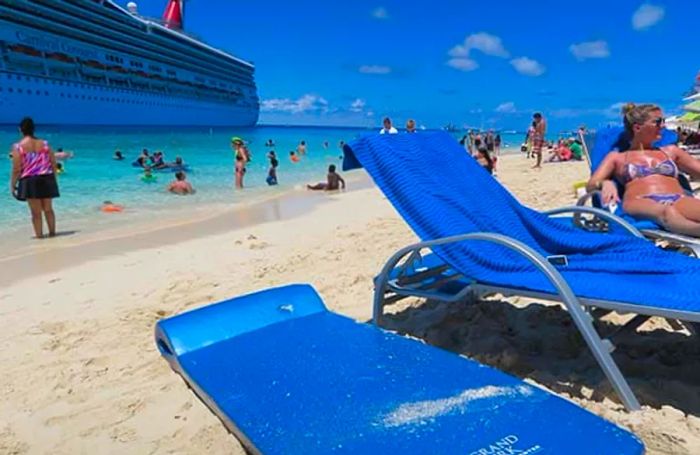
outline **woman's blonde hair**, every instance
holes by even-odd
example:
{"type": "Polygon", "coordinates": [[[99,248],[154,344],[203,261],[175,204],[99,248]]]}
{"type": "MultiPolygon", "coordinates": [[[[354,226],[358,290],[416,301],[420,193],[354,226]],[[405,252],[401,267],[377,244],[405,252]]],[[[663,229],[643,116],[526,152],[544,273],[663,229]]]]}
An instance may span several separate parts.
{"type": "Polygon", "coordinates": [[[648,120],[651,112],[657,111],[661,110],[660,106],[653,104],[644,104],[636,105],[633,103],[627,103],[622,107],[623,121],[625,129],[630,135],[634,135],[633,125],[638,124],[642,124],[648,120]]]}

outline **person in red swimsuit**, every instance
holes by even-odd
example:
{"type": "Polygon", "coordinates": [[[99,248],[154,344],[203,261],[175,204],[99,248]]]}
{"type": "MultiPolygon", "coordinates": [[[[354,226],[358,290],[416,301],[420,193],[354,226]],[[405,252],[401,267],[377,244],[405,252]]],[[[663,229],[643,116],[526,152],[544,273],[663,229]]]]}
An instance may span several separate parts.
{"type": "Polygon", "coordinates": [[[36,238],[43,238],[43,227],[42,214],[44,215],[48,229],[48,237],[56,236],[56,225],[55,216],[52,205],[52,199],[59,197],[59,192],[56,177],[57,166],[55,156],[47,141],[35,137],[35,126],[32,118],[26,117],[20,122],[19,129],[23,139],[13,145],[11,152],[12,162],[12,169],[10,183],[10,191],[15,198],[21,201],[27,201],[31,214],[33,228],[36,238]]]}
{"type": "Polygon", "coordinates": [[[677,179],[679,170],[688,173],[694,178],[700,178],[700,162],[676,145],[655,148],[652,144],[660,138],[664,122],[663,113],[659,106],[651,104],[634,105],[630,102],[623,110],[626,133],[631,139],[629,150],[609,153],[588,182],[587,191],[601,190],[603,203],[607,205],[620,199],[614,179],[624,186],[623,208],[626,213],[637,218],[652,220],[669,231],[692,236],[700,237],[700,200],[686,193],[677,179]]]}

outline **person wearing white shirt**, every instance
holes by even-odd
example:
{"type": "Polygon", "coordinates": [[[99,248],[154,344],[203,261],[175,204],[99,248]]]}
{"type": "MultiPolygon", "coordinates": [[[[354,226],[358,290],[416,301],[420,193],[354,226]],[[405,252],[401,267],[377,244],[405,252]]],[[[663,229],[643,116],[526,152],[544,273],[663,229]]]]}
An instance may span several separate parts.
{"type": "Polygon", "coordinates": [[[390,118],[386,116],[383,120],[383,127],[380,131],[380,134],[398,134],[398,130],[394,127],[392,126],[392,122],[390,118]]]}

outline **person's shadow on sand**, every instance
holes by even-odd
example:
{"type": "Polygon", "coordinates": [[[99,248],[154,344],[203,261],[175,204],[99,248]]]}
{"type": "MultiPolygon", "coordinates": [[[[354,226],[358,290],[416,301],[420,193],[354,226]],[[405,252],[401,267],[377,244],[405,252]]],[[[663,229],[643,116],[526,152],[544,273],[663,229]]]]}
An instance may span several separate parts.
{"type": "Polygon", "coordinates": [[[62,237],[71,236],[76,234],[80,232],[79,230],[71,230],[67,231],[60,231],[56,232],[53,236],[51,236],[44,234],[41,238],[41,240],[48,240],[62,237]]]}
{"type": "MultiPolygon", "coordinates": [[[[483,300],[470,304],[466,302],[446,305],[429,302],[407,308],[397,313],[384,315],[384,328],[418,337],[433,345],[458,353],[522,378],[527,376],[554,391],[599,402],[607,398],[619,403],[617,396],[601,370],[567,312],[558,306],[533,303],[525,307],[517,307],[503,300],[483,300]]],[[[700,416],[700,395],[697,390],[700,379],[700,344],[695,336],[671,330],[662,318],[653,318],[634,333],[623,333],[613,339],[616,349],[612,355],[642,404],[657,408],[669,405],[693,415],[700,416]]],[[[611,315],[595,324],[602,338],[620,328],[622,316],[611,315]]]]}

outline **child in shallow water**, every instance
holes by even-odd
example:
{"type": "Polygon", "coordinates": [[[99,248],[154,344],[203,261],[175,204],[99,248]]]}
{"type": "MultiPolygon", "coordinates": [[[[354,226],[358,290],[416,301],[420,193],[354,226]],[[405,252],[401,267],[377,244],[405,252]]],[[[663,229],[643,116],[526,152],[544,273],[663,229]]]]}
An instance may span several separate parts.
{"type": "Polygon", "coordinates": [[[145,183],[153,183],[157,181],[157,176],[153,175],[152,170],[149,168],[145,168],[143,176],[142,174],[141,180],[145,183]]]}

